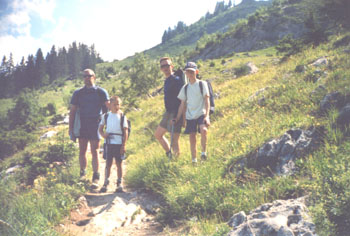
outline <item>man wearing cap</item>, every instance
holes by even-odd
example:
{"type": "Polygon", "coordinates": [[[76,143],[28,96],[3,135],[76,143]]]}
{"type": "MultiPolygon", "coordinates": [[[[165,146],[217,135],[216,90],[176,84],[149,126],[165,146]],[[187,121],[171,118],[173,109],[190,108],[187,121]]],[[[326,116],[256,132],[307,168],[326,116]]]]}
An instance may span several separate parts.
{"type": "Polygon", "coordinates": [[[186,126],[185,133],[189,135],[191,149],[192,163],[195,164],[197,163],[196,152],[196,136],[197,130],[201,135],[201,160],[203,161],[207,159],[206,147],[207,143],[207,137],[208,127],[210,126],[209,111],[210,107],[209,96],[209,92],[208,87],[206,82],[197,79],[196,76],[198,73],[197,65],[193,62],[187,62],[185,69],[185,73],[188,79],[189,79],[189,83],[183,86],[178,96],[181,102],[177,115],[176,119],[173,120],[174,123],[177,123],[184,112],[186,113],[186,126]]]}
{"type": "Polygon", "coordinates": [[[165,151],[168,158],[172,158],[171,148],[173,148],[174,153],[177,157],[180,153],[179,142],[179,137],[181,132],[182,124],[182,116],[179,117],[179,122],[175,124],[172,123],[172,120],[176,117],[178,110],[179,106],[181,102],[177,97],[178,94],[184,83],[183,82],[182,78],[178,77],[173,74],[173,67],[171,59],[168,57],[164,57],[160,59],[160,69],[164,74],[166,78],[164,82],[164,96],[165,112],[163,115],[162,119],[157,128],[155,132],[155,136],[165,151]],[[163,136],[167,131],[172,132],[172,124],[173,126],[173,138],[172,147],[170,147],[168,140],[163,136]]]}

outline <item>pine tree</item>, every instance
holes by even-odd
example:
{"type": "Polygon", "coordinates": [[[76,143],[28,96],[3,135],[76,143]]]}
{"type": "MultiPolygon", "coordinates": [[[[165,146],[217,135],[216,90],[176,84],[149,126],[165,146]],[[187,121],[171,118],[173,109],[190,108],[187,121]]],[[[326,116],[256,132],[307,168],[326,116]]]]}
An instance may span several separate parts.
{"type": "Polygon", "coordinates": [[[79,54],[78,48],[76,42],[73,42],[70,46],[68,50],[68,63],[69,73],[72,78],[78,78],[79,74],[81,70],[81,58],[79,54]]]}
{"type": "Polygon", "coordinates": [[[46,73],[45,61],[43,55],[42,50],[39,48],[36,54],[35,61],[35,71],[34,75],[35,77],[35,81],[34,86],[37,88],[41,87],[42,85],[46,85],[50,82],[46,73]]]}
{"type": "Polygon", "coordinates": [[[54,44],[51,49],[50,53],[48,53],[45,60],[46,62],[46,71],[49,76],[51,82],[55,80],[59,77],[59,67],[58,56],[54,44]]]}

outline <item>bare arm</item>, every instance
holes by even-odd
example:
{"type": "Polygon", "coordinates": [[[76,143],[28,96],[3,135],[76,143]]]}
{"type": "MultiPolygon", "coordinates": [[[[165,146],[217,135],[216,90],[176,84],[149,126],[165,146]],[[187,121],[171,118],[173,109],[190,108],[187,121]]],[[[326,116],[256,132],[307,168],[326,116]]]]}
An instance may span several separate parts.
{"type": "Polygon", "coordinates": [[[180,118],[182,114],[183,116],[186,105],[184,100],[181,100],[181,103],[178,109],[177,116],[175,120],[175,124],[180,118]]]}
{"type": "Polygon", "coordinates": [[[210,123],[209,115],[210,109],[210,105],[209,105],[210,103],[209,96],[205,96],[204,101],[205,99],[205,109],[204,120],[205,122],[209,127],[210,123]]]}
{"type": "Polygon", "coordinates": [[[124,134],[122,144],[121,149],[120,151],[122,156],[126,151],[126,142],[128,138],[128,128],[126,128],[128,127],[124,128],[124,134]]]}
{"type": "Polygon", "coordinates": [[[77,106],[75,105],[71,105],[69,115],[69,133],[72,133],[73,132],[74,124],[75,117],[77,109],[77,106]]]}

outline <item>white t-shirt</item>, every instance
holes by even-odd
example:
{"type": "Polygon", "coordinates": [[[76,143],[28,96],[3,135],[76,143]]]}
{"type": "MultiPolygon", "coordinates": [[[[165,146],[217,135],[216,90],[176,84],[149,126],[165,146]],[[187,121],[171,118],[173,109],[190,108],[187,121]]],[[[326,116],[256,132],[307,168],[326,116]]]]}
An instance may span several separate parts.
{"type": "MultiPolygon", "coordinates": [[[[122,134],[121,125],[120,126],[121,119],[121,115],[116,113],[108,112],[106,131],[106,133],[111,133],[122,134]]],[[[122,136],[120,135],[110,135],[110,144],[122,144],[122,136]]],[[[128,127],[127,119],[126,115],[124,118],[124,122],[123,127],[126,128],[128,127]]],[[[103,116],[100,122],[100,125],[105,125],[105,117],[103,116]]]]}
{"type": "Polygon", "coordinates": [[[185,101],[187,106],[186,113],[186,118],[187,120],[191,120],[199,118],[200,116],[205,114],[205,96],[209,96],[209,92],[207,84],[205,81],[201,81],[203,86],[203,94],[201,94],[199,83],[200,80],[196,80],[196,82],[192,84],[190,83],[187,84],[187,95],[186,97],[185,91],[185,87],[186,85],[183,86],[179,93],[178,98],[183,101],[185,101]]]}

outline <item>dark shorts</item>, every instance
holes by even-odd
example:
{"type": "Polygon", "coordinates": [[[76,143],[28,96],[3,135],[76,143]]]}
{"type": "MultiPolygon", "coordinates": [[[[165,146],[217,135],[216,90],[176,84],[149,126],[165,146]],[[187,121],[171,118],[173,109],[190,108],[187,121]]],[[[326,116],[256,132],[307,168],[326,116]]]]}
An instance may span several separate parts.
{"type": "Polygon", "coordinates": [[[100,138],[100,136],[98,132],[98,128],[100,120],[100,118],[82,118],[82,116],[80,119],[81,123],[80,134],[79,138],[81,138],[89,140],[99,140],[100,138]]]}
{"type": "Polygon", "coordinates": [[[120,151],[121,147],[121,144],[107,144],[107,160],[113,160],[114,157],[116,161],[117,162],[122,162],[120,151]]]}
{"type": "MultiPolygon", "coordinates": [[[[177,116],[173,113],[165,112],[163,115],[162,119],[159,125],[160,126],[165,129],[167,129],[170,133],[171,131],[171,124],[172,120],[177,116]]],[[[179,121],[174,125],[174,132],[177,133],[181,133],[182,125],[183,122],[182,117],[181,117],[179,121]]]]}
{"type": "Polygon", "coordinates": [[[204,115],[203,115],[198,118],[193,120],[186,120],[186,128],[184,132],[185,134],[196,133],[196,132],[200,133],[200,125],[204,124],[204,115]]]}

